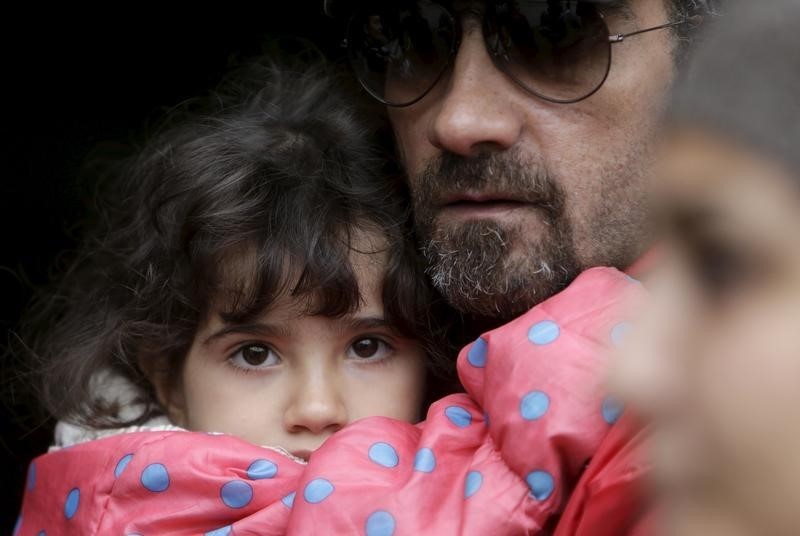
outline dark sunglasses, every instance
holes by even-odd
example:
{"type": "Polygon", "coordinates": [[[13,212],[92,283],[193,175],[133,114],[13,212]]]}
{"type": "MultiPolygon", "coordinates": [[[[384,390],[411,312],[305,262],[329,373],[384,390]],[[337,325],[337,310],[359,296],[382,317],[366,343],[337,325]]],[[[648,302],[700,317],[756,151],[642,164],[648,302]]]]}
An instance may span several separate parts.
{"type": "MultiPolygon", "coordinates": [[[[704,18],[698,15],[629,33],[612,35],[596,2],[584,1],[533,0],[529,1],[486,1],[482,16],[482,29],[486,47],[495,65],[524,90],[542,99],[557,103],[573,103],[588,98],[601,88],[609,74],[612,58],[612,45],[635,35],[685,24],[699,25],[704,18]]],[[[431,91],[452,65],[461,43],[461,26],[453,12],[441,3],[428,0],[411,0],[388,2],[366,2],[356,10],[349,22],[345,43],[350,64],[363,87],[375,98],[386,105],[400,107],[416,103],[431,91]]]]}

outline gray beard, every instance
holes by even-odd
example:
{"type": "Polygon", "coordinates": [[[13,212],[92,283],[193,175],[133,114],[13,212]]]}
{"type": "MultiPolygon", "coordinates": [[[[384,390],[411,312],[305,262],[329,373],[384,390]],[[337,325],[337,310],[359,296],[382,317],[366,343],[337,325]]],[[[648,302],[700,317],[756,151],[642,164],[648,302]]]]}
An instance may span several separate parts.
{"type": "Polygon", "coordinates": [[[422,243],[422,251],[428,263],[428,273],[437,289],[453,307],[468,315],[491,319],[493,323],[501,323],[512,319],[565,288],[582,271],[573,245],[571,227],[565,215],[564,194],[550,177],[537,171],[537,166],[525,166],[513,155],[494,154],[467,160],[451,155],[446,155],[428,168],[418,182],[419,186],[414,193],[415,219],[422,243]],[[517,193],[533,201],[544,222],[545,231],[527,238],[520,227],[505,225],[490,219],[447,225],[437,225],[435,207],[436,199],[444,188],[453,191],[483,188],[489,180],[499,183],[506,192],[517,193]]]}
{"type": "Polygon", "coordinates": [[[491,318],[500,322],[508,321],[525,312],[536,304],[561,291],[580,271],[570,242],[562,239],[569,236],[561,233],[562,241],[552,236],[543,237],[535,243],[526,244],[524,253],[514,255],[511,250],[513,244],[521,244],[520,228],[507,228],[491,220],[466,223],[458,227],[439,230],[423,245],[423,252],[428,262],[428,273],[435,287],[456,309],[471,315],[491,318]]]}

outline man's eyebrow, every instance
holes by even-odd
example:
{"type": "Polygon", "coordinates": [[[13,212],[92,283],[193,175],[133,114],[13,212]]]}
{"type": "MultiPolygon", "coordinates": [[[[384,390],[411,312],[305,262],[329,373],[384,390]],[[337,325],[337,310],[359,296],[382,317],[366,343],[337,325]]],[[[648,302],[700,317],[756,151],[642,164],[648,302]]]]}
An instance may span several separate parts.
{"type": "Polygon", "coordinates": [[[286,338],[291,337],[291,331],[286,325],[278,325],[263,323],[249,323],[245,324],[228,324],[215,332],[205,339],[202,343],[205,347],[219,339],[231,334],[239,334],[259,336],[263,337],[286,338]]]}
{"type": "Polygon", "coordinates": [[[608,15],[617,15],[622,17],[627,20],[636,20],[636,15],[631,6],[630,0],[612,0],[605,2],[597,2],[598,7],[603,14],[608,15]]]}

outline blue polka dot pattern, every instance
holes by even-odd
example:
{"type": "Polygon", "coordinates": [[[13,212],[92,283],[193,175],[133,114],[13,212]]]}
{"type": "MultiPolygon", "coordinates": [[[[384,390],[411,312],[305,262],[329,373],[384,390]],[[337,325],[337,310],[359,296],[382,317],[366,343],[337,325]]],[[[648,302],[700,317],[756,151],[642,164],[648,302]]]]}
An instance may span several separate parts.
{"type": "Polygon", "coordinates": [[[545,471],[538,470],[530,473],[526,476],[526,481],[531,491],[532,496],[539,501],[545,501],[552,495],[555,485],[554,480],[551,474],[545,471]]]}
{"type": "Polygon", "coordinates": [[[462,428],[468,427],[472,421],[472,416],[467,410],[459,406],[450,406],[446,408],[445,413],[446,417],[455,425],[462,428]]]}
{"type": "Polygon", "coordinates": [[[296,492],[291,492],[291,493],[287,495],[281,499],[282,503],[287,507],[291,509],[293,506],[296,494],[296,492]]]}
{"type": "Polygon", "coordinates": [[[530,421],[539,419],[547,413],[550,405],[550,400],[547,394],[540,391],[534,391],[524,396],[520,403],[520,412],[523,418],[524,419],[530,421]]]}
{"type": "Polygon", "coordinates": [[[271,461],[264,459],[257,459],[251,463],[247,470],[247,477],[252,480],[269,479],[275,477],[278,471],[277,465],[271,461]]]}
{"type": "Polygon", "coordinates": [[[162,492],[169,488],[170,482],[168,473],[166,468],[163,464],[155,463],[147,466],[143,471],[140,478],[142,485],[151,492],[162,492]]]}
{"type": "Polygon", "coordinates": [[[22,524],[22,517],[21,515],[17,518],[12,534],[12,536],[16,536],[18,534],[22,524]]]}
{"type": "Polygon", "coordinates": [[[65,502],[64,509],[64,513],[67,519],[72,519],[76,513],[79,506],[80,498],[80,492],[78,488],[73,488],[68,494],[65,502]]]}
{"type": "Polygon", "coordinates": [[[631,328],[631,324],[623,322],[616,325],[612,328],[611,335],[611,339],[612,343],[616,346],[621,346],[627,334],[631,328]]]}
{"type": "Polygon", "coordinates": [[[46,532],[43,530],[41,530],[38,534],[37,536],[46,536],[46,532]]]}
{"type": "Polygon", "coordinates": [[[127,454],[121,458],[116,465],[114,472],[114,476],[118,479],[121,475],[132,459],[134,454],[127,454]]]}
{"type": "Polygon", "coordinates": [[[614,398],[609,396],[603,400],[601,410],[604,421],[611,425],[615,424],[621,417],[624,411],[624,404],[614,398]]]}
{"type": "Polygon", "coordinates": [[[365,528],[366,536],[391,536],[394,534],[396,526],[396,522],[393,516],[389,513],[385,511],[380,510],[373,513],[368,517],[365,528]]]}
{"type": "Polygon", "coordinates": [[[433,451],[429,448],[421,448],[416,454],[414,460],[414,470],[425,473],[430,473],[436,468],[436,459],[433,451]]]}
{"type": "Polygon", "coordinates": [[[377,464],[387,468],[393,468],[397,466],[399,462],[399,458],[397,452],[390,444],[383,442],[378,442],[371,446],[368,453],[370,460],[377,464]]]}
{"type": "Polygon", "coordinates": [[[465,499],[472,497],[480,488],[483,482],[483,477],[481,473],[477,471],[472,471],[467,474],[465,483],[464,494],[465,499]]]}
{"type": "Polygon", "coordinates": [[[538,323],[531,327],[528,333],[528,337],[529,341],[537,345],[545,345],[553,343],[560,335],[560,328],[555,322],[547,320],[538,323]]]}
{"type": "Polygon", "coordinates": [[[227,536],[231,534],[231,526],[229,525],[204,533],[204,536],[227,536]]]}
{"type": "Polygon", "coordinates": [[[487,358],[488,346],[486,342],[483,338],[478,338],[473,344],[467,354],[467,361],[474,367],[479,368],[483,368],[486,366],[487,358]]]}
{"type": "Polygon", "coordinates": [[[28,472],[27,479],[27,491],[33,491],[35,486],[36,478],[36,466],[35,462],[31,462],[28,472]]]}
{"type": "Polygon", "coordinates": [[[228,482],[222,486],[220,493],[221,499],[226,506],[236,509],[245,507],[250,503],[253,497],[253,491],[251,486],[246,482],[238,480],[228,482]]]}
{"type": "Polygon", "coordinates": [[[318,478],[309,482],[304,489],[304,498],[308,503],[315,504],[325,500],[334,491],[334,487],[331,482],[323,478],[318,478]]]}

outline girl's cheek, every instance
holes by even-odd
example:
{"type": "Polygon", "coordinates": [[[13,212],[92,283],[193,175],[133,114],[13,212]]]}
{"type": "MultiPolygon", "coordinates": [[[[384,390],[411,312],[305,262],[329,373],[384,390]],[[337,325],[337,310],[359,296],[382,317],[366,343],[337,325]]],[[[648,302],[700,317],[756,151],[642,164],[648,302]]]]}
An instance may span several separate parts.
{"type": "Polygon", "coordinates": [[[351,420],[372,416],[384,416],[412,423],[418,422],[423,411],[422,404],[425,392],[426,366],[424,354],[419,350],[400,349],[388,363],[371,366],[366,374],[360,372],[352,376],[359,385],[348,389],[353,394],[351,420]]]}

